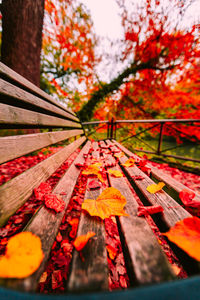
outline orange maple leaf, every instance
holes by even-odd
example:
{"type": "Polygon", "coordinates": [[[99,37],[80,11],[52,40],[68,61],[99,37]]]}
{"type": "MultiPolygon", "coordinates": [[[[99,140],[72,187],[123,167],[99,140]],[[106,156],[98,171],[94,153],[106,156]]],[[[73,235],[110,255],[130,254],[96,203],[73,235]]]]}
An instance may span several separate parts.
{"type": "Polygon", "coordinates": [[[126,199],[125,198],[120,192],[120,191],[115,188],[111,187],[107,188],[106,188],[96,200],[89,199],[85,199],[83,203],[82,204],[82,209],[86,210],[91,216],[98,216],[102,219],[108,218],[113,215],[124,216],[128,216],[123,209],[126,203],[126,199]]]}
{"type": "Polygon", "coordinates": [[[95,233],[91,231],[90,233],[89,231],[86,235],[82,235],[77,237],[76,238],[73,243],[73,244],[77,251],[81,251],[85,246],[89,240],[89,239],[95,235],[95,233]]]}
{"type": "Polygon", "coordinates": [[[113,170],[109,169],[108,172],[110,174],[114,176],[115,177],[123,177],[123,174],[118,170],[113,170]]]}
{"type": "Polygon", "coordinates": [[[9,278],[24,278],[30,275],[36,271],[40,265],[43,259],[44,255],[42,251],[40,238],[30,232],[22,232],[17,234],[9,239],[7,246],[5,255],[0,258],[0,277],[9,278]]]}
{"type": "Polygon", "coordinates": [[[170,228],[170,229],[167,233],[163,234],[168,237],[168,239],[177,245],[190,255],[192,257],[199,261],[200,261],[200,219],[196,217],[190,217],[182,220],[176,223],[175,226],[170,228]]]}
{"type": "Polygon", "coordinates": [[[102,164],[100,163],[97,163],[90,165],[81,173],[84,175],[96,175],[101,182],[104,182],[104,179],[103,179],[100,169],[98,168],[102,166],[102,164]]]}
{"type": "Polygon", "coordinates": [[[151,193],[153,194],[161,190],[162,190],[162,188],[166,185],[162,182],[157,183],[159,184],[153,184],[148,186],[146,190],[151,193]]]}
{"type": "Polygon", "coordinates": [[[134,165],[135,163],[135,161],[132,157],[130,158],[123,164],[121,164],[125,167],[130,167],[134,165]]]}
{"type": "Polygon", "coordinates": [[[111,245],[107,245],[106,248],[108,252],[109,256],[111,260],[114,260],[117,254],[117,250],[113,247],[111,245]]]}

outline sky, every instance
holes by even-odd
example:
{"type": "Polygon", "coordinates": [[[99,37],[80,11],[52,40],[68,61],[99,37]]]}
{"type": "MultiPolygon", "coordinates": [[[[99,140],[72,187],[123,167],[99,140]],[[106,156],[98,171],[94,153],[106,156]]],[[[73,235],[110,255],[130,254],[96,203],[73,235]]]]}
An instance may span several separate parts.
{"type": "Polygon", "coordinates": [[[102,37],[108,37],[112,39],[121,38],[123,37],[123,30],[120,22],[120,18],[118,15],[118,7],[115,0],[82,0],[81,2],[90,10],[93,21],[96,34],[102,37]]]}

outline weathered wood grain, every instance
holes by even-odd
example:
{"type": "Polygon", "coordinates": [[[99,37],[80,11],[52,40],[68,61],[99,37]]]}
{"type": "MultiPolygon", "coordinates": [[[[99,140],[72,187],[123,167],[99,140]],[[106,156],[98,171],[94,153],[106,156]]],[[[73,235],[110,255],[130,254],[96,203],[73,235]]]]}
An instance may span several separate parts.
{"type": "Polygon", "coordinates": [[[20,108],[0,103],[0,124],[5,124],[26,125],[35,125],[39,126],[58,127],[66,127],[81,128],[81,124],[55,117],[46,115],[41,113],[34,112],[20,108]]]}
{"type": "MultiPolygon", "coordinates": [[[[3,98],[3,95],[8,96],[15,99],[16,102],[23,104],[30,104],[38,107],[65,117],[66,118],[77,121],[78,120],[76,117],[52,104],[45,101],[45,100],[38,98],[40,97],[35,96],[28,92],[20,88],[15,86],[10,83],[5,81],[5,80],[0,79],[0,90],[1,98],[3,98]]],[[[7,98],[7,104],[9,104],[9,100],[7,98]]]]}
{"type": "Polygon", "coordinates": [[[63,105],[59,102],[54,99],[49,95],[36,86],[32,83],[19,74],[14,71],[8,67],[4,64],[0,62],[0,75],[12,80],[13,81],[19,84],[25,88],[26,88],[31,91],[29,92],[35,93],[43,98],[48,101],[63,109],[64,111],[68,112],[73,115],[75,115],[68,107],[68,109],[63,105]]]}
{"type": "MultiPolygon", "coordinates": [[[[99,218],[92,217],[88,214],[83,211],[81,215],[77,236],[83,235],[90,231],[92,231],[96,233],[95,237],[86,245],[82,252],[84,257],[84,262],[80,257],[79,253],[76,250],[73,255],[72,268],[69,280],[68,286],[68,290],[74,292],[100,291],[108,289],[108,273],[107,258],[105,242],[105,230],[103,221],[99,218]]],[[[101,194],[101,188],[96,190],[87,190],[85,195],[85,199],[95,199],[101,194]]],[[[97,143],[93,146],[94,150],[93,155],[94,159],[99,157],[99,152],[95,150],[97,150],[97,143]]],[[[94,179],[88,179],[88,183],[94,179]]]]}
{"type": "Polygon", "coordinates": [[[16,136],[1,137],[0,140],[0,163],[2,163],[13,159],[50,145],[61,141],[74,136],[81,135],[83,134],[83,131],[74,129],[74,130],[63,131],[49,132],[33,134],[22,135],[16,136]]]}
{"type": "MultiPolygon", "coordinates": [[[[43,261],[37,271],[32,275],[24,279],[18,279],[0,280],[0,284],[6,287],[10,288],[24,291],[29,292],[35,291],[40,277],[43,272],[50,253],[51,248],[56,237],[60,224],[65,213],[65,210],[59,213],[55,213],[48,209],[43,206],[35,215],[31,221],[28,225],[25,230],[33,233],[40,237],[42,244],[42,248],[44,253],[44,257],[43,261]]],[[[53,191],[53,193],[59,194],[63,192],[67,194],[62,197],[66,204],[65,208],[66,208],[72,195],[77,179],[80,173],[79,169],[75,167],[76,163],[84,163],[83,153],[88,153],[90,146],[91,142],[87,142],[87,143],[83,148],[74,162],[69,168],[65,174],[61,179],[53,191]]]]}
{"type": "MultiPolygon", "coordinates": [[[[142,180],[134,180],[134,184],[139,190],[149,203],[153,205],[160,205],[162,206],[164,210],[163,214],[163,218],[168,227],[172,227],[173,226],[179,221],[183,219],[192,216],[172,198],[165,192],[163,190],[157,193],[153,194],[149,193],[146,189],[150,185],[155,183],[144,173],[136,166],[132,166],[134,167],[125,168],[127,167],[122,167],[129,176],[130,179],[133,176],[139,175],[144,177],[144,179],[142,180]]],[[[121,164],[125,163],[128,158],[128,157],[124,155],[124,156],[119,159],[119,160],[121,164]]]]}
{"type": "MultiPolygon", "coordinates": [[[[138,204],[133,194],[130,189],[126,177],[116,178],[109,174],[109,178],[111,186],[119,190],[126,199],[127,203],[124,210],[130,215],[127,217],[119,217],[120,228],[124,243],[122,243],[123,250],[129,277],[131,282],[137,283],[138,285],[161,282],[170,280],[174,278],[174,275],[170,266],[165,256],[162,251],[158,242],[150,227],[145,219],[137,216],[138,204]]],[[[108,169],[122,171],[118,165],[108,169]]],[[[108,142],[109,145],[113,146],[112,142],[108,142]]]]}
{"type": "Polygon", "coordinates": [[[45,160],[16,177],[1,186],[0,187],[0,226],[2,226],[8,219],[11,215],[15,213],[18,208],[22,206],[31,194],[34,188],[38,186],[42,181],[44,181],[55,172],[55,171],[86,139],[85,137],[82,137],[68,145],[63,149],[54,154],[45,160]]]}

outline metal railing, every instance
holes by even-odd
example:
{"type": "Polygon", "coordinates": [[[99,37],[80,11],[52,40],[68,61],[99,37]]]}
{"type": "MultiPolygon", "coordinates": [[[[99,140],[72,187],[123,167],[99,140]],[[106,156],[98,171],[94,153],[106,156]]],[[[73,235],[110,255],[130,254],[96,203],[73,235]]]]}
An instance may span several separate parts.
{"type": "MultiPolygon", "coordinates": [[[[162,149],[162,145],[164,130],[170,130],[177,133],[183,137],[191,143],[194,143],[194,145],[200,145],[200,141],[196,136],[192,136],[181,130],[172,126],[179,123],[186,125],[186,124],[192,126],[196,127],[200,127],[200,119],[160,119],[138,120],[114,120],[113,118],[109,121],[102,121],[86,122],[82,123],[83,126],[94,125],[92,126],[103,124],[105,124],[97,129],[107,126],[107,139],[117,139],[117,128],[119,124],[139,124],[137,123],[146,124],[151,124],[151,126],[147,128],[143,129],[138,132],[127,137],[120,141],[122,143],[133,138],[137,139],[141,144],[145,144],[150,150],[139,149],[137,148],[132,149],[133,151],[137,151],[146,153],[151,154],[155,154],[164,157],[169,157],[184,160],[196,162],[200,163],[200,159],[192,158],[183,156],[168,154],[163,153],[170,150],[178,148],[183,147],[183,145],[177,145],[166,149],[162,149]],[[158,131],[158,144],[156,149],[145,140],[138,137],[142,134],[151,130],[155,128],[157,127],[158,131]]],[[[88,132],[88,136],[95,132],[96,130],[88,132]]]]}

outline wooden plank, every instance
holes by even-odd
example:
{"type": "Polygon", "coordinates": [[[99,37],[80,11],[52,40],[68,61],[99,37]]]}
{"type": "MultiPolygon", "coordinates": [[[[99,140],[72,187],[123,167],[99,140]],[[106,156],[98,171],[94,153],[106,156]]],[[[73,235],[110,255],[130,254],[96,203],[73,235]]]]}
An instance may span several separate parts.
{"type": "Polygon", "coordinates": [[[22,76],[11,69],[4,64],[0,62],[0,73],[2,78],[2,75],[8,78],[26,88],[32,92],[35,93],[43,98],[48,101],[63,109],[65,111],[75,116],[75,114],[70,110],[72,109],[67,108],[59,102],[54,99],[49,95],[42,90],[26,79],[22,76]]]}
{"type": "Polygon", "coordinates": [[[83,133],[83,131],[74,129],[74,130],[63,131],[49,132],[33,134],[22,135],[16,136],[1,137],[0,140],[0,163],[2,163],[13,159],[50,145],[54,144],[71,137],[84,134],[83,133]]]}
{"type": "MultiPolygon", "coordinates": [[[[144,173],[136,166],[131,167],[127,168],[122,166],[123,169],[129,177],[129,180],[132,176],[136,176],[139,175],[144,177],[144,179],[142,180],[132,180],[131,183],[135,182],[134,183],[134,186],[138,189],[150,204],[155,205],[160,205],[162,206],[164,210],[163,214],[163,218],[168,227],[172,227],[173,226],[179,221],[185,218],[190,217],[192,216],[172,198],[165,192],[163,190],[158,193],[154,194],[149,193],[146,189],[150,185],[155,183],[144,173]]],[[[128,158],[124,154],[124,156],[119,159],[119,160],[121,164],[125,163],[128,158]]]]}
{"type": "MultiPolygon", "coordinates": [[[[76,121],[80,121],[76,117],[52,104],[47,102],[44,100],[20,88],[15,86],[10,83],[5,81],[5,80],[0,79],[0,90],[1,98],[3,98],[3,95],[8,96],[15,99],[15,101],[22,105],[28,103],[26,104],[31,104],[38,107],[65,117],[66,118],[71,119],[76,121]]],[[[9,100],[7,102],[9,105],[9,100]]]]}
{"type": "MultiPolygon", "coordinates": [[[[153,167],[149,164],[146,165],[150,168],[151,168],[151,176],[155,178],[160,181],[162,181],[166,184],[168,188],[173,190],[178,194],[184,189],[186,189],[196,194],[194,200],[200,202],[200,197],[198,193],[191,189],[186,186],[160,170],[159,170],[155,167],[153,167]]],[[[142,159],[136,155],[119,143],[113,140],[113,144],[119,147],[126,155],[131,156],[136,158],[134,159],[142,159]]]]}
{"type": "Polygon", "coordinates": [[[0,124],[5,124],[26,125],[32,125],[54,127],[68,127],[81,128],[81,124],[55,117],[46,115],[41,113],[34,112],[20,108],[17,107],[13,107],[5,104],[0,104],[0,124]]]}
{"type": "MultiPolygon", "coordinates": [[[[125,177],[121,178],[116,178],[110,175],[109,174],[109,179],[112,187],[117,188],[126,199],[127,203],[125,207],[125,211],[129,214],[129,217],[119,217],[120,226],[121,232],[124,238],[125,244],[124,254],[127,265],[128,274],[131,281],[134,282],[136,278],[136,280],[138,285],[162,282],[170,280],[174,278],[174,275],[168,262],[159,245],[157,240],[149,226],[145,218],[138,217],[137,214],[138,208],[138,204],[135,198],[128,185],[127,181],[125,177]]],[[[115,170],[120,170],[119,165],[108,169],[115,170]]]]}
{"type": "MultiPolygon", "coordinates": [[[[77,236],[83,235],[90,231],[96,232],[96,235],[92,241],[86,245],[83,251],[84,261],[80,258],[80,254],[76,251],[74,252],[72,264],[72,271],[69,280],[68,286],[68,290],[74,292],[79,292],[83,291],[86,292],[108,290],[108,273],[107,258],[105,242],[105,230],[103,221],[99,218],[91,217],[88,213],[82,212],[80,220],[79,225],[77,236]]],[[[101,194],[101,188],[96,190],[87,190],[85,195],[85,199],[95,199],[101,194]]],[[[97,143],[93,145],[94,151],[92,156],[95,158],[99,158],[99,152],[95,150],[97,150],[97,143]]],[[[92,179],[88,179],[87,185],[92,179]]]]}
{"type": "MultiPolygon", "coordinates": [[[[65,210],[59,213],[55,213],[47,209],[43,206],[36,214],[28,225],[25,230],[33,233],[40,237],[42,243],[42,247],[44,254],[44,258],[39,268],[35,273],[28,277],[24,279],[18,279],[0,280],[0,284],[6,287],[10,288],[24,291],[28,292],[32,292],[36,290],[39,279],[45,268],[46,263],[48,259],[50,251],[57,234],[60,224],[65,213],[65,210]]],[[[65,174],[61,179],[53,191],[53,193],[60,194],[63,192],[67,195],[61,195],[66,204],[65,209],[66,209],[73,192],[78,177],[80,173],[79,169],[75,167],[75,163],[84,163],[83,153],[88,153],[90,146],[91,142],[88,142],[83,148],[74,162],[69,168],[65,174]]]]}
{"type": "Polygon", "coordinates": [[[41,182],[46,180],[50,176],[54,173],[57,168],[86,140],[86,137],[82,137],[77,140],[56,153],[45,160],[16,177],[7,182],[0,187],[0,226],[2,226],[8,219],[11,215],[15,213],[18,208],[22,206],[32,193],[33,189],[38,186],[41,182]]]}

